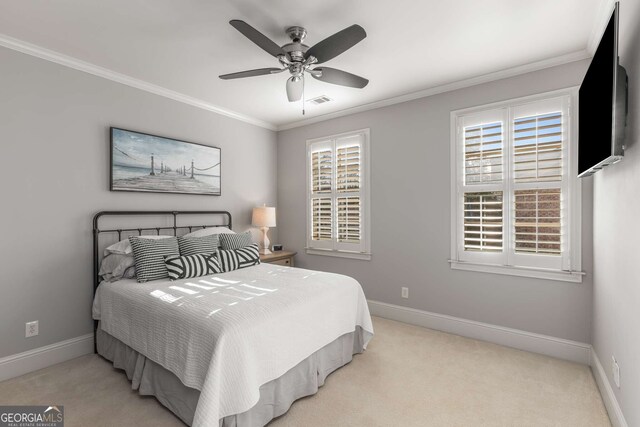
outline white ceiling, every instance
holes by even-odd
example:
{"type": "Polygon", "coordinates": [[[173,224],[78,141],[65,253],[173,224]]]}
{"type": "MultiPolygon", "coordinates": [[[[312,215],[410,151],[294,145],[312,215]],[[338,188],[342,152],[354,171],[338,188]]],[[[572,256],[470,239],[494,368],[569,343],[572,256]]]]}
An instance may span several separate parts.
{"type": "Polygon", "coordinates": [[[585,51],[597,21],[602,0],[333,0],[313,1],[271,0],[24,0],[0,2],[0,33],[29,43],[34,44],[277,126],[522,65],[585,51]],[[367,77],[371,81],[365,89],[346,88],[307,79],[306,99],[322,95],[332,98],[332,102],[316,106],[307,104],[307,116],[301,116],[301,103],[288,103],[285,91],[286,73],[228,81],[220,80],[217,75],[249,69],[278,66],[278,61],[256,46],[227,23],[231,18],[244,20],[281,45],[289,42],[284,29],[293,25],[303,25],[308,31],[306,42],[310,46],[355,22],[364,27],[368,35],[361,43],[325,65],[367,77]]]}

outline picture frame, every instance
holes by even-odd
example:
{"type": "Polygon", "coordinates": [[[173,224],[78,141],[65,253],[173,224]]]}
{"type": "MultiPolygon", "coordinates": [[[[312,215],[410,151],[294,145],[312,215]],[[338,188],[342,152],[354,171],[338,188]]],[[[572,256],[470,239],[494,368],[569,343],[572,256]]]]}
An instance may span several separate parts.
{"type": "Polygon", "coordinates": [[[162,136],[114,127],[110,127],[110,191],[117,191],[221,196],[221,148],[162,136]]]}

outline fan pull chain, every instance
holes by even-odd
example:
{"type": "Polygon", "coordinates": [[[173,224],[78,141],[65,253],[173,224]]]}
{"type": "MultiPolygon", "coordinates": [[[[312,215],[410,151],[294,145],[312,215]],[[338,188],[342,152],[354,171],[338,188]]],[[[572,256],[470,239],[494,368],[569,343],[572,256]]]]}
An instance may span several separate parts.
{"type": "Polygon", "coordinates": [[[303,73],[302,78],[302,111],[303,117],[305,114],[305,76],[303,73]]]}

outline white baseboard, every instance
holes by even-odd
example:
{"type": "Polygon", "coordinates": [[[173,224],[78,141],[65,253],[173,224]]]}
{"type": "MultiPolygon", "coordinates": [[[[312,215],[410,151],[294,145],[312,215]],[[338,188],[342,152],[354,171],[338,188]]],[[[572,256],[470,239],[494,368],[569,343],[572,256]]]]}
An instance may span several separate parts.
{"type": "Polygon", "coordinates": [[[0,359],[0,381],[2,381],[44,368],[93,352],[93,333],[56,343],[17,354],[5,357],[0,359]]]}
{"type": "MultiPolygon", "coordinates": [[[[585,364],[590,365],[605,406],[614,427],[628,427],[627,423],[602,365],[593,347],[587,344],[495,325],[395,305],[376,301],[367,300],[372,315],[493,343],[585,364]]],[[[0,359],[0,382],[93,352],[93,334],[88,334],[0,359]]]]}
{"type": "Polygon", "coordinates": [[[604,403],[613,427],[628,427],[628,426],[617,400],[612,387],[604,369],[595,351],[592,346],[591,351],[591,368],[604,403]]]}
{"type": "Polygon", "coordinates": [[[372,315],[437,330],[462,336],[481,340],[518,349],[546,355],[579,363],[589,365],[590,360],[591,346],[588,344],[520,330],[474,321],[461,318],[369,300],[368,304],[372,315]]]}

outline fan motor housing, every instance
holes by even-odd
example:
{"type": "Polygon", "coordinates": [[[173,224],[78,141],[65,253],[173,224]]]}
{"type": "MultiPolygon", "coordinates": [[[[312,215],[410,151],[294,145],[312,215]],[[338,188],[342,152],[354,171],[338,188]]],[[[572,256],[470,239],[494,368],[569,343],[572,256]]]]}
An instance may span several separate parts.
{"type": "Polygon", "coordinates": [[[308,46],[302,43],[306,37],[307,33],[306,29],[300,26],[292,26],[285,31],[292,41],[292,43],[287,44],[281,47],[288,55],[291,61],[296,62],[304,62],[304,54],[309,48],[308,46]]]}
{"type": "Polygon", "coordinates": [[[305,58],[304,57],[305,52],[310,48],[308,46],[301,43],[290,43],[281,47],[288,55],[292,62],[303,62],[305,58]]]}

